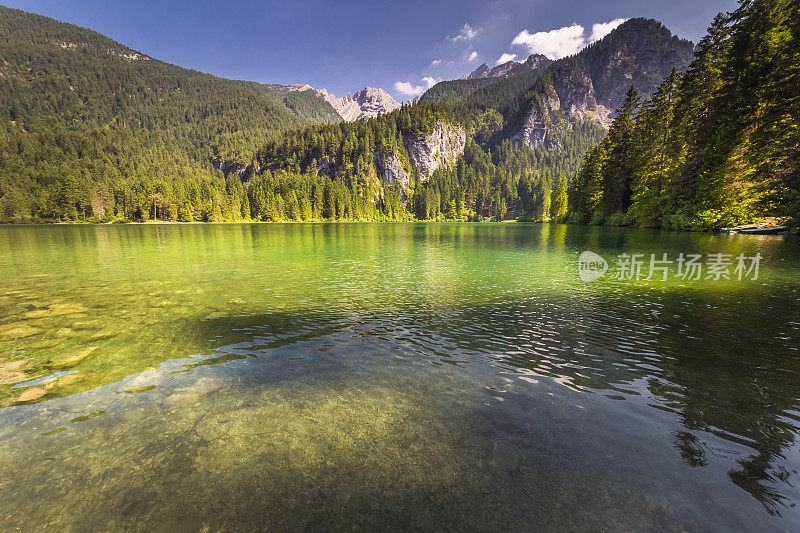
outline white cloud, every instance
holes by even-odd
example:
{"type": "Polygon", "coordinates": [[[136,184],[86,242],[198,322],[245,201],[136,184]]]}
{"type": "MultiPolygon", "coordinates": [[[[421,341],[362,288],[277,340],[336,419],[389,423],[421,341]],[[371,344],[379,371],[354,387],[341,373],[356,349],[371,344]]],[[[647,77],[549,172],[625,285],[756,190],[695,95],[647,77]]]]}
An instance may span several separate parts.
{"type": "Polygon", "coordinates": [[[453,37],[449,39],[454,42],[462,41],[467,41],[471,40],[479,34],[481,30],[480,28],[473,28],[466,22],[457,36],[453,37]]]}
{"type": "Polygon", "coordinates": [[[575,54],[587,45],[604,37],[628,19],[618,18],[607,22],[593,24],[591,34],[587,39],[584,27],[575,23],[571,25],[544,32],[538,32],[531,34],[526,28],[514,38],[511,44],[526,47],[531,54],[537,53],[542,54],[551,59],[556,59],[575,54]]]}
{"type": "Polygon", "coordinates": [[[517,55],[518,54],[503,53],[500,57],[495,63],[495,65],[500,65],[516,59],[517,55]]]}
{"type": "Polygon", "coordinates": [[[618,18],[608,22],[593,24],[592,29],[592,33],[588,41],[590,43],[600,40],[623,23],[629,19],[626,18],[618,18]]]}
{"type": "Polygon", "coordinates": [[[436,59],[431,62],[432,67],[433,66],[437,66],[441,64],[442,62],[442,60],[440,59],[436,59]]]}
{"type": "Polygon", "coordinates": [[[474,51],[472,51],[469,56],[468,59],[469,62],[471,62],[477,59],[478,57],[478,53],[474,51]]]}
{"type": "Polygon", "coordinates": [[[399,93],[405,96],[410,97],[418,96],[437,83],[437,80],[431,77],[422,78],[423,85],[413,85],[409,82],[396,82],[394,85],[395,90],[399,93]]]}
{"type": "Polygon", "coordinates": [[[544,32],[537,32],[533,34],[529,33],[526,29],[520,32],[514,39],[511,44],[526,47],[531,54],[542,54],[551,59],[558,59],[566,56],[575,54],[586,45],[583,26],[576,24],[544,32]]]}

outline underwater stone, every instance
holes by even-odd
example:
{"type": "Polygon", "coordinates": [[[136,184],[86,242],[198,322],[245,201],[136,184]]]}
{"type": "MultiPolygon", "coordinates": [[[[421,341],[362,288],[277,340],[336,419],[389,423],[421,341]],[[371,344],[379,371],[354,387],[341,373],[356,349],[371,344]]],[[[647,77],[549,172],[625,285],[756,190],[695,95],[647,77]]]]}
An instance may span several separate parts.
{"type": "Polygon", "coordinates": [[[51,366],[54,368],[58,368],[72,366],[82,361],[91,355],[95,351],[99,348],[96,346],[91,346],[85,348],[77,353],[66,358],[61,360],[52,361],[51,366]]]}
{"type": "Polygon", "coordinates": [[[16,323],[7,324],[3,326],[0,326],[0,336],[12,338],[22,338],[31,336],[40,333],[41,329],[33,327],[21,322],[14,322],[16,323]]]}
{"type": "Polygon", "coordinates": [[[23,316],[27,318],[42,318],[67,315],[84,313],[89,310],[87,308],[79,304],[69,303],[55,303],[44,309],[37,309],[26,312],[23,316]]]}
{"type": "Polygon", "coordinates": [[[23,360],[12,361],[4,363],[0,363],[0,373],[15,370],[25,365],[28,361],[23,359],[23,360]]]}
{"type": "Polygon", "coordinates": [[[94,330],[102,328],[102,323],[97,320],[91,320],[85,321],[77,322],[73,324],[72,329],[77,330],[94,330]]]}
{"type": "Polygon", "coordinates": [[[0,372],[0,385],[13,384],[22,382],[26,380],[27,378],[25,374],[21,372],[0,372]]]}
{"type": "Polygon", "coordinates": [[[42,397],[46,394],[45,390],[37,387],[25,390],[22,394],[13,401],[18,402],[25,402],[35,400],[42,397]]]}
{"type": "Polygon", "coordinates": [[[90,342],[104,340],[114,337],[117,333],[108,331],[107,332],[103,332],[97,333],[89,337],[88,341],[90,342]]]}
{"type": "Polygon", "coordinates": [[[187,407],[196,403],[204,396],[220,389],[224,382],[218,378],[214,378],[204,377],[199,380],[193,385],[180,389],[166,398],[162,405],[166,407],[187,407]]]}

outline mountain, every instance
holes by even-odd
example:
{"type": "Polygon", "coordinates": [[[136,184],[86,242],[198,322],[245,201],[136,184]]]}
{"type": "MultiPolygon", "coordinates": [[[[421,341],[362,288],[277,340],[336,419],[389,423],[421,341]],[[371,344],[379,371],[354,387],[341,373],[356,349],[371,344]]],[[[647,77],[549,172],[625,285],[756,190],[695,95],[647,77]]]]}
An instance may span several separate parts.
{"type": "Polygon", "coordinates": [[[492,83],[497,80],[491,78],[478,78],[474,79],[463,79],[443,81],[436,84],[418,97],[417,101],[424,102],[435,102],[455,106],[464,101],[479,88],[492,83]]]}
{"type": "Polygon", "coordinates": [[[470,80],[486,78],[491,77],[491,71],[486,63],[482,63],[482,64],[470,73],[459,79],[466,80],[470,80]]]}
{"type": "Polygon", "coordinates": [[[125,124],[129,126],[140,125],[151,129],[157,124],[169,124],[176,114],[203,116],[203,121],[189,122],[191,128],[202,122],[234,120],[235,124],[223,127],[224,131],[281,129],[337,119],[329,105],[319,98],[309,108],[289,106],[268,86],[252,82],[227,80],[165,63],[90,30],[44,17],[0,6],[0,54],[2,69],[0,80],[0,120],[11,120],[28,132],[63,127],[71,129],[125,124]],[[233,100],[239,102],[236,111],[227,103],[233,100]]]}
{"type": "Polygon", "coordinates": [[[418,97],[418,101],[445,103],[449,105],[458,105],[470,98],[480,89],[487,86],[492,86],[488,93],[501,93],[505,95],[513,91],[513,98],[518,97],[538,76],[551,61],[541,54],[532,54],[524,63],[511,61],[491,69],[484,63],[469,74],[459,79],[440,82],[435,85],[418,97]]]}
{"type": "Polygon", "coordinates": [[[388,113],[399,108],[400,104],[395,101],[387,92],[379,88],[365,87],[365,88],[352,94],[348,94],[343,97],[337,97],[323,89],[316,92],[332,106],[345,121],[353,121],[362,118],[370,118],[382,114],[388,113]]]}
{"type": "Polygon", "coordinates": [[[156,210],[176,217],[181,209],[187,218],[225,218],[234,209],[222,200],[226,189],[224,178],[214,167],[230,160],[247,161],[266,138],[278,131],[341,120],[330,104],[312,93],[288,92],[282,95],[264,84],[228,80],[165,63],[90,30],[15,9],[0,7],[0,219],[77,218],[93,213],[100,218],[116,217],[135,218],[156,210]]]}
{"type": "MultiPolygon", "coordinates": [[[[387,92],[379,88],[366,87],[361,90],[343,97],[338,97],[324,89],[316,89],[308,84],[282,85],[270,84],[269,87],[285,98],[289,95],[295,95],[307,93],[309,98],[314,97],[322,99],[332,107],[338,118],[347,121],[352,121],[362,118],[368,118],[387,113],[399,108],[400,106],[387,92]]],[[[335,120],[319,121],[320,122],[335,122],[335,120]]]]}
{"type": "MultiPolygon", "coordinates": [[[[453,171],[458,160],[464,153],[468,142],[466,130],[448,107],[431,103],[422,103],[415,105],[406,105],[390,113],[358,121],[334,125],[323,125],[285,132],[262,147],[245,173],[252,217],[263,220],[312,219],[328,218],[366,220],[408,220],[411,215],[419,184],[429,182],[443,173],[453,171]]],[[[425,217],[439,211],[431,197],[425,217]]]]}
{"type": "MultiPolygon", "coordinates": [[[[769,216],[795,227],[800,226],[800,28],[800,3],[787,0],[744,1],[735,12],[718,15],[697,47],[694,60],[684,74],[666,76],[649,99],[642,99],[635,89],[627,92],[606,138],[586,156],[568,191],[570,221],[694,230],[710,230],[755,222],[769,216]]],[[[609,54],[594,52],[594,58],[586,58],[587,70],[593,73],[598,101],[612,105],[620,99],[618,84],[619,66],[607,74],[596,65],[609,59],[609,54]]],[[[652,80],[631,70],[636,87],[651,89],[652,80]]]]}
{"type": "Polygon", "coordinates": [[[584,155],[604,139],[609,121],[631,85],[649,95],[672,69],[683,70],[692,57],[692,43],[678,39],[656,21],[633,19],[573,57],[553,62],[539,56],[489,69],[486,77],[438,83],[416,103],[400,107],[384,90],[369,88],[341,98],[307,85],[270,85],[228,80],[166,64],[91,31],[16,10],[2,9],[0,13],[0,220],[213,220],[417,219],[501,220],[510,216],[530,220],[561,218],[567,210],[567,188],[584,155]]]}
{"type": "Polygon", "coordinates": [[[602,141],[620,99],[632,84],[645,93],[652,92],[664,74],[684,69],[691,60],[693,44],[677,38],[656,21],[635,18],[618,27],[605,38],[572,57],[553,62],[535,56],[527,63],[506,65],[499,69],[478,68],[474,78],[438,83],[423,95],[420,102],[383,116],[342,126],[319,126],[288,132],[267,143],[258,153],[248,175],[259,191],[250,203],[259,216],[274,220],[296,217],[296,210],[285,205],[322,205],[322,213],[338,212],[336,216],[401,219],[411,213],[419,219],[501,220],[510,216],[533,221],[563,217],[567,210],[567,191],[570,178],[576,173],[584,155],[602,141]],[[324,194],[321,201],[314,201],[315,187],[324,194]],[[342,207],[324,208],[332,202],[342,207]]]}
{"type": "Polygon", "coordinates": [[[551,61],[545,56],[540,54],[531,54],[525,62],[509,61],[490,69],[486,63],[482,64],[472,72],[459,79],[463,80],[470,80],[501,77],[518,74],[526,70],[532,70],[551,61]]]}
{"type": "Polygon", "coordinates": [[[617,109],[624,103],[626,91],[632,86],[642,95],[651,95],[662,79],[674,70],[683,71],[693,58],[693,43],[673,36],[669,30],[654,19],[629,19],[602,39],[590,45],[577,54],[552,63],[520,101],[516,116],[510,118],[510,129],[505,133],[515,140],[531,147],[559,148],[561,138],[569,132],[575,122],[587,120],[608,130],[617,109]]]}

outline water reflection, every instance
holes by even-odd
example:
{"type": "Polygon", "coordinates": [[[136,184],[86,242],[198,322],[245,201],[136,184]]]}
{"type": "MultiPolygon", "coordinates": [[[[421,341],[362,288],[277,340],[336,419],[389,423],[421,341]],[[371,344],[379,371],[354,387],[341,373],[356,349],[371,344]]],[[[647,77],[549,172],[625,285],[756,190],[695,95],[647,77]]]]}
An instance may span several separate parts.
{"type": "MultiPolygon", "coordinates": [[[[259,502],[244,495],[238,504],[216,490],[199,503],[179,478],[203,482],[191,473],[200,464],[213,470],[213,480],[232,494],[253,494],[286,502],[276,488],[293,495],[286,518],[260,510],[251,526],[288,526],[303,513],[308,527],[342,525],[323,518],[338,505],[343,523],[357,514],[363,527],[383,523],[426,529],[427,497],[453,506],[436,524],[482,524],[522,528],[544,521],[578,528],[713,529],[727,519],[729,527],[785,529],[797,521],[798,428],[800,424],[800,278],[800,248],[795,241],[550,225],[297,225],[150,226],[0,229],[0,272],[6,281],[0,288],[0,434],[4,459],[0,494],[33,516],[65,494],[49,486],[36,504],[23,500],[51,474],[72,488],[87,480],[69,473],[94,439],[104,439],[95,461],[108,467],[87,500],[109,498],[119,505],[119,524],[151,507],[161,520],[192,505],[228,505],[236,512],[204,524],[222,527],[243,523],[259,502]],[[692,251],[763,254],[765,268],[759,284],[579,282],[574,260],[584,248],[606,254],[692,251]],[[133,465],[115,456],[122,442],[133,458],[162,461],[166,471],[148,470],[147,484],[119,485],[133,465]],[[559,511],[581,497],[587,506],[574,521],[559,511]],[[179,485],[175,502],[164,503],[165,480],[179,485]],[[748,495],[765,510],[758,517],[736,494],[748,495]],[[391,494],[389,505],[380,511],[374,494],[391,494]],[[394,455],[404,478],[389,474],[394,455]],[[35,435],[40,439],[32,451],[22,445],[35,435]],[[361,438],[338,440],[365,427],[361,438]]],[[[105,515],[86,513],[76,524],[106,529],[105,515]]]]}
{"type": "MultiPolygon", "coordinates": [[[[654,304],[652,296],[606,295],[602,298],[516,301],[502,301],[490,306],[451,307],[447,314],[437,309],[410,309],[401,314],[341,316],[331,314],[252,316],[205,322],[200,331],[219,332],[220,341],[228,343],[225,355],[209,358],[185,368],[223,362],[325,336],[355,338],[372,347],[363,357],[382,357],[401,348],[405,356],[427,358],[434,362],[464,365],[481,358],[491,358],[515,373],[547,378],[574,390],[622,398],[644,395],[650,405],[677,414],[686,431],[675,432],[675,445],[684,461],[691,467],[708,466],[707,452],[728,463],[730,480],[759,500],[768,512],[777,514],[797,501],[790,497],[797,462],[786,458],[796,447],[798,421],[790,416],[798,411],[798,391],[792,378],[800,372],[797,346],[776,339],[800,337],[790,326],[783,336],[767,329],[751,332],[752,349],[741,346],[730,329],[693,339],[693,332],[710,330],[719,316],[702,317],[688,304],[685,294],[662,294],[654,304]],[[711,434],[742,446],[747,453],[711,449],[704,435],[711,434]]],[[[716,296],[693,297],[693,305],[713,310],[719,302],[716,296]]],[[[318,354],[303,352],[297,363],[286,362],[292,370],[319,360],[318,354]]],[[[742,305],[767,306],[756,299],[742,305]]],[[[606,416],[616,416],[616,410],[609,408],[606,416]]]]}

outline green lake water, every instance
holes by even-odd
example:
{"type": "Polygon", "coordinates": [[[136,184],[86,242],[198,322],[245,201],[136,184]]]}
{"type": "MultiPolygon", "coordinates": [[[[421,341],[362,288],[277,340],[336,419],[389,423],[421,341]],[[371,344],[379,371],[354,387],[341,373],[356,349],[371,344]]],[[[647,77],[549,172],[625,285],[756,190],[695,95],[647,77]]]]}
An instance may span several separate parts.
{"type": "Polygon", "coordinates": [[[220,225],[0,226],[0,530],[207,531],[255,530],[531,530],[798,531],[800,519],[800,241],[790,238],[731,236],[556,225],[494,224],[224,224],[220,225]],[[619,254],[731,254],[730,279],[680,280],[673,265],[667,279],[616,279],[612,270],[619,254]],[[578,255],[588,249],[612,264],[607,276],[587,284],[578,275],[578,255]],[[757,279],[737,279],[734,268],[738,254],[761,257],[757,279]]]}

